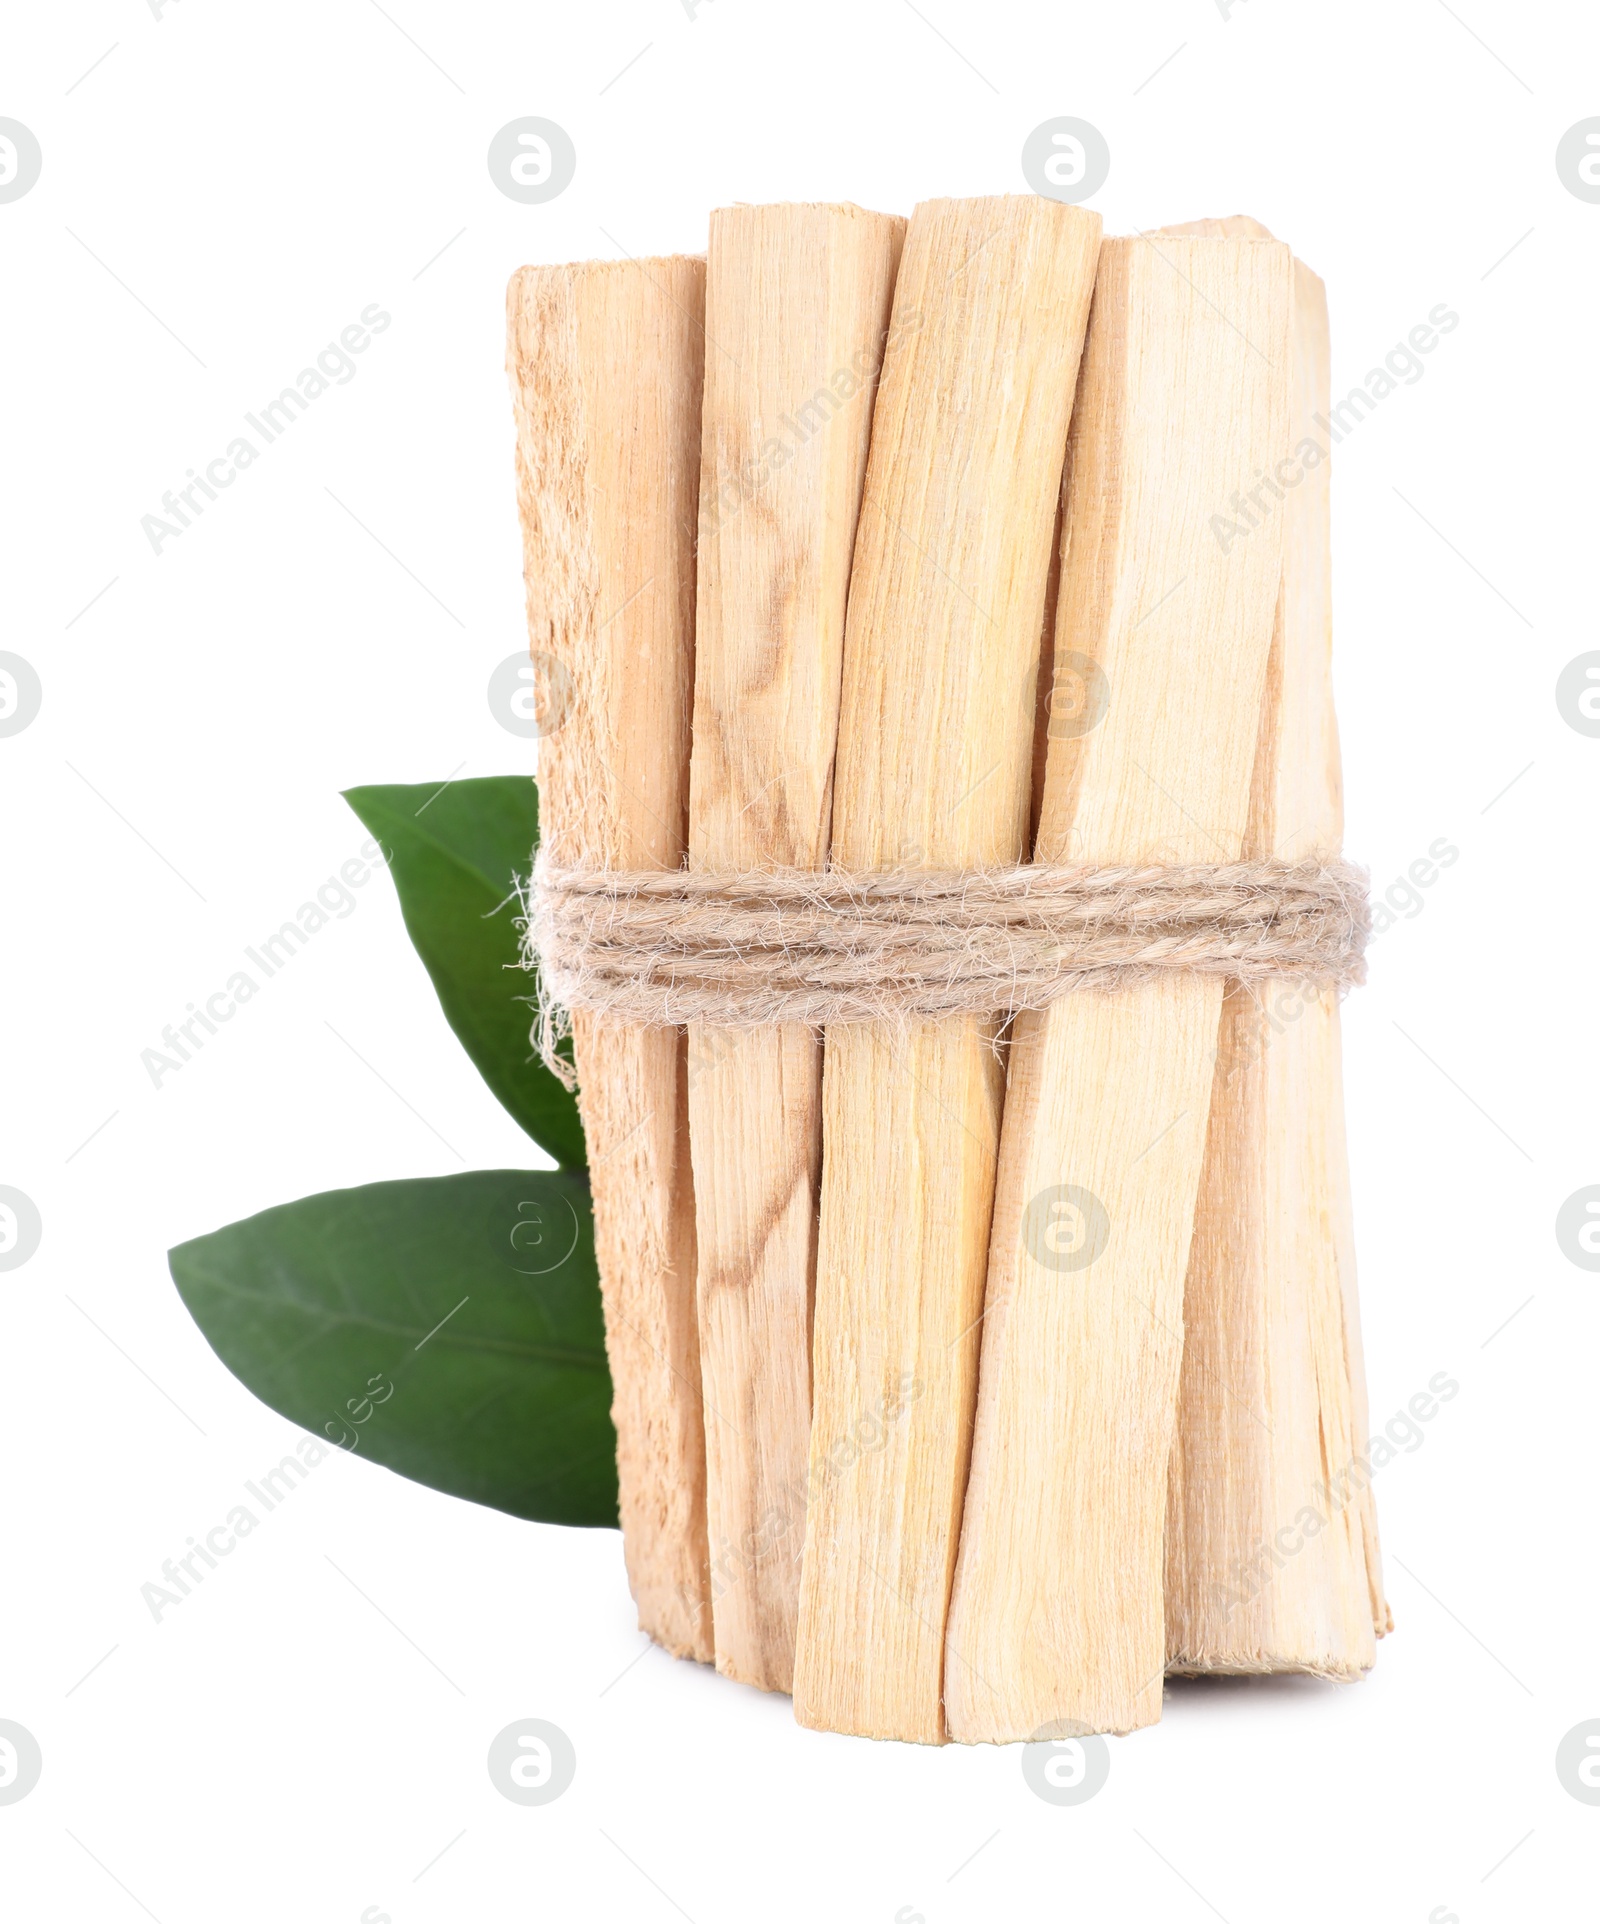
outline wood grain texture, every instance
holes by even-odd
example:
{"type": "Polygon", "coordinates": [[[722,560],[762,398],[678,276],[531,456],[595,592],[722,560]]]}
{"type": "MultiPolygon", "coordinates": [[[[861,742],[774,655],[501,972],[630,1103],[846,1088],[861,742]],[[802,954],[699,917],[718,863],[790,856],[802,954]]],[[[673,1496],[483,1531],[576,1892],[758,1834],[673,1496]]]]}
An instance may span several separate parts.
{"type": "MultiPolygon", "coordinates": [[[[707,266],[707,353],[702,445],[696,667],[689,845],[691,867],[819,869],[828,857],[847,593],[876,392],[905,221],[847,206],[733,207],[712,214],[707,266]]],[[[695,1178],[701,1371],[707,1414],[707,1513],[717,1667],[764,1689],[791,1689],[806,1506],[812,1287],[822,1143],[822,1041],[802,1026],[735,1032],[690,1025],[689,1116],[695,1178]]]]}
{"type": "MultiPolygon", "coordinates": [[[[1305,1671],[1346,1679],[1368,1668],[1389,1618],[1382,1594],[1374,1505],[1363,1461],[1367,1432],[1343,1116],[1339,1010],[1335,996],[1284,983],[1255,998],[1236,990],[1226,996],[1184,1303],[1185,1344],[1166,1524],[1168,1667],[1183,1672],[1305,1671]]],[[[1328,442],[1313,420],[1329,410],[1327,298],[1318,277],[1296,262],[1291,426],[1283,457],[1246,498],[1250,516],[1284,523],[1284,578],[1257,751],[1245,855],[1293,860],[1339,853],[1344,832],[1339,749],[1332,694],[1328,442]]],[[[1258,538],[1239,521],[1235,543],[1258,538]]]]}
{"type": "MultiPolygon", "coordinates": [[[[1158,1717],[1164,1667],[1163,1530],[1181,1347],[1183,1282],[1201,1168],[1222,990],[1213,979],[1177,978],[1126,993],[1079,993],[1015,1024],[990,1254],[976,1430],[948,1639],[946,1694],[950,1734],[961,1741],[1024,1741],[1050,1726],[1122,1732],[1158,1717]]],[[[1227,239],[1109,240],[1103,249],[1070,449],[1056,645],[1090,664],[1106,699],[1050,740],[1036,860],[1232,861],[1244,845],[1259,716],[1282,566],[1281,525],[1224,554],[1208,522],[1244,479],[1281,452],[1287,427],[1292,279],[1288,249],[1227,239]]]]}
{"type": "MultiPolygon", "coordinates": [[[[677,258],[522,268],[508,286],[508,365],[517,431],[517,472],[530,644],[545,686],[553,730],[540,743],[541,835],[556,861],[618,867],[677,867],[684,854],[691,694],[703,341],[704,262],[677,258]]],[[[672,1652],[708,1660],[713,1650],[706,1547],[704,1445],[694,1288],[695,1252],[683,1041],[679,1032],[638,1030],[579,1016],[574,1030],[614,1399],[624,1551],[642,1628],[672,1652]]]]}
{"type": "MultiPolygon", "coordinates": [[[[895,297],[895,330],[880,384],[850,589],[833,824],[833,860],[854,869],[1017,862],[1025,855],[1039,646],[1059,483],[1099,238],[1098,217],[1033,197],[922,203],[909,224],[895,297]]],[[[1002,1083],[991,1022],[979,1019],[829,1030],[824,1075],[824,1156],[815,1308],[810,1495],[795,1668],[795,1710],[800,1722],[839,1731],[940,1742],[943,1634],[967,1462],[1002,1083]]]]}

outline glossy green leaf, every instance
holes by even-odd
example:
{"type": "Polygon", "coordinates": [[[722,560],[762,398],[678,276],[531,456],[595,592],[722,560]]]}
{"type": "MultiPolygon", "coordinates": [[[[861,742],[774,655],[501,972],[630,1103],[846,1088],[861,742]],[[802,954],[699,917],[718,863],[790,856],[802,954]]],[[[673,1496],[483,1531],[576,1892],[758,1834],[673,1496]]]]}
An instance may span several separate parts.
{"type": "Polygon", "coordinates": [[[572,1525],[614,1526],[617,1519],[615,1449],[588,1185],[584,1176],[550,1171],[489,1171],[336,1190],[280,1206],[176,1247],[168,1257],[179,1293],[221,1361],[262,1401],[306,1430],[431,1487],[524,1517],[572,1525]]]}
{"type": "Polygon", "coordinates": [[[586,1159],[576,1100],[540,1063],[529,1040],[533,978],[519,970],[518,907],[512,878],[527,875],[537,831],[537,798],[531,778],[494,777],[430,785],[365,786],[346,791],[345,798],[386,851],[409,935],[433,982],[446,1018],[494,1094],[523,1129],[564,1168],[582,1168],[586,1159]]]}

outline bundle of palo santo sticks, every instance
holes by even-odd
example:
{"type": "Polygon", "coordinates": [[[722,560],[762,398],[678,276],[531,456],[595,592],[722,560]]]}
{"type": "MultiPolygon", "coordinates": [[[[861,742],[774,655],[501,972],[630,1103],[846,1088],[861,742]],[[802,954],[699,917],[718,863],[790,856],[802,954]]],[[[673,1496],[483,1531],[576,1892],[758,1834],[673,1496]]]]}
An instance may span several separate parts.
{"type": "MultiPolygon", "coordinates": [[[[643,1629],[668,1649],[792,1698],[802,1724],[914,1741],[1002,1742],[1154,1722],[1169,1672],[1361,1674],[1387,1624],[1370,1492],[1334,989],[1183,973],[1064,996],[1030,1013],[827,1024],[647,1026],[576,1006],[572,1020],[611,1361],[625,1555],[643,1629]]],[[[1235,217],[1103,241],[1097,215],[1036,197],[925,202],[907,220],[840,205],[741,206],[712,214],[707,255],[523,268],[509,286],[509,351],[531,650],[563,686],[564,722],[540,744],[542,859],[575,871],[974,871],[1024,863],[1170,866],[1337,858],[1343,816],[1330,676],[1326,311],[1322,283],[1255,222],[1235,217]]]]}

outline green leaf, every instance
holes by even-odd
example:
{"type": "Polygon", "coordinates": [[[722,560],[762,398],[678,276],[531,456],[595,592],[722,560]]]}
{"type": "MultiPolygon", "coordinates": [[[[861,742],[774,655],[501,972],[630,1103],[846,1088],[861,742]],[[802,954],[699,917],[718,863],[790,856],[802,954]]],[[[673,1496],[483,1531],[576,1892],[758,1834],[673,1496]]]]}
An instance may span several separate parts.
{"type": "Polygon", "coordinates": [[[537,1059],[530,1042],[532,977],[520,971],[513,876],[527,873],[537,832],[537,794],[531,778],[494,777],[431,785],[363,786],[345,792],[345,799],[386,851],[409,935],[436,989],[445,1017],[494,1094],[523,1129],[564,1168],[581,1168],[587,1160],[576,1100],[537,1059]]]}
{"type": "Polygon", "coordinates": [[[588,1185],[584,1176],[546,1171],[489,1171],[336,1190],[282,1205],[171,1249],[169,1265],[181,1297],[222,1362],[261,1400],[305,1429],[431,1487],[527,1518],[595,1528],[617,1524],[615,1449],[588,1185]]]}

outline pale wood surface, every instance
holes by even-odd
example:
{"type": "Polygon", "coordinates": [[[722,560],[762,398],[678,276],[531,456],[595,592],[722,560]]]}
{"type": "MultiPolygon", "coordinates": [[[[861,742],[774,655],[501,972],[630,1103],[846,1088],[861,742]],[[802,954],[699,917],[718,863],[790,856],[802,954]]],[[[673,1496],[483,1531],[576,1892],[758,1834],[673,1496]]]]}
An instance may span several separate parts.
{"type": "MultiPolygon", "coordinates": [[[[1189,1672],[1298,1670],[1349,1678],[1373,1663],[1375,1633],[1387,1628],[1371,1488],[1357,1464],[1367,1435],[1344,1132],[1338,1002],[1293,984],[1269,986],[1259,1001],[1236,990],[1225,1001],[1184,1305],[1185,1345],[1166,1525],[1168,1665],[1189,1672]]],[[[1327,306],[1321,281],[1297,261],[1292,417],[1278,502],[1265,490],[1251,510],[1281,517],[1285,527],[1284,580],[1257,753],[1246,856],[1295,859],[1341,851],[1343,823],[1339,750],[1332,695],[1328,440],[1312,416],[1327,416],[1329,393],[1327,306]],[[1307,460],[1308,437],[1324,456],[1307,460]]]]}
{"type": "MultiPolygon", "coordinates": [[[[833,860],[855,869],[1010,863],[1025,856],[1038,654],[1062,462],[1099,238],[1099,217],[1033,197],[922,203],[911,218],[895,296],[895,332],[880,384],[850,590],[833,825],[833,860]]],[[[878,1736],[940,1742],[943,1632],[965,1480],[1001,1091],[991,1022],[968,1019],[891,1028],[833,1028],[826,1037],[824,1156],[815,1309],[810,1495],[795,1668],[795,1713],[803,1724],[878,1736]]]]}
{"type": "MultiPolygon", "coordinates": [[[[680,258],[522,268],[508,286],[508,365],[517,431],[517,471],[531,649],[561,663],[570,679],[570,713],[540,744],[541,833],[558,862],[628,867],[677,867],[684,850],[691,703],[705,264],[680,258]]],[[[578,1018],[575,1038],[614,1399],[624,1551],[642,1628],[672,1652],[708,1660],[713,1650],[706,1549],[704,1444],[694,1287],[695,1247],[682,1036],[578,1018]]]]}
{"type": "MultiPolygon", "coordinates": [[[[689,844],[691,866],[821,868],[828,855],[846,601],[878,377],[905,221],[847,206],[786,205],[724,209],[712,214],[708,259],[695,690],[689,844]]],[[[812,1284],[822,1140],[822,1042],[805,1028],[787,1025],[745,1033],[690,1027],[689,1113],[696,1196],[701,1370],[707,1411],[707,1509],[716,1663],[726,1674],[767,1689],[790,1690],[806,1507],[812,1284]]]]}
{"type": "MultiPolygon", "coordinates": [[[[1015,1025],[994,1211],[975,1440],[948,1637],[946,1696],[950,1735],[965,1742],[1026,1740],[1052,1723],[1121,1732],[1158,1717],[1164,1667],[1163,1532],[1182,1336],[1182,1289],[1203,1152],[1221,1000],[1220,983],[1183,977],[1126,993],[1078,993],[1015,1025]]],[[[1098,727],[1050,740],[1037,860],[1214,862],[1238,857],[1246,831],[1257,730],[1282,566],[1281,521],[1223,554],[1209,520],[1283,448],[1287,428],[1292,279],[1288,248],[1226,239],[1109,240],[1103,249],[1071,443],[1056,644],[1098,662],[1110,697],[1098,727]]]]}

